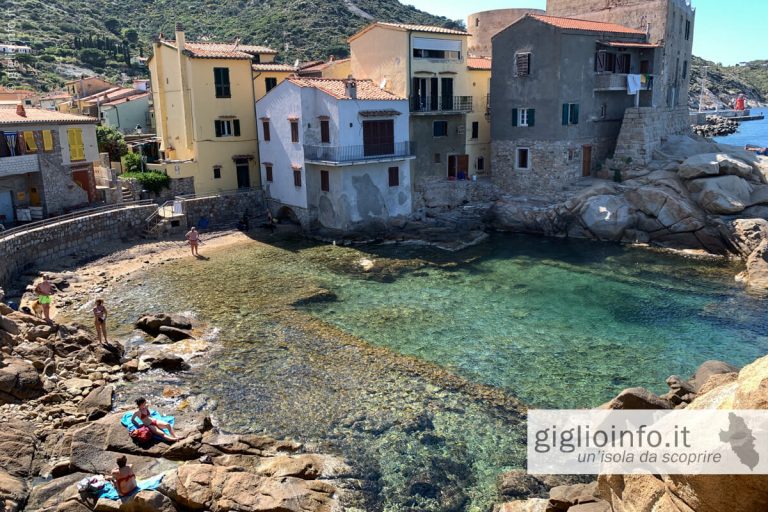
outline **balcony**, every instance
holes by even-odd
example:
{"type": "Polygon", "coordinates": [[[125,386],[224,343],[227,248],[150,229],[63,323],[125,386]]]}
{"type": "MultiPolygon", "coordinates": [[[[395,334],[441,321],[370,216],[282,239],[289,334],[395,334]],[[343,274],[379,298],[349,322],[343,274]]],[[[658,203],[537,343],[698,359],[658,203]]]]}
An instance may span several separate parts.
{"type": "Polygon", "coordinates": [[[28,155],[14,156],[4,157],[0,158],[0,177],[30,173],[40,171],[38,155],[34,154],[30,154],[28,155]]]}
{"type": "Polygon", "coordinates": [[[413,113],[460,113],[471,112],[473,109],[473,98],[470,96],[424,96],[417,95],[411,96],[410,105],[410,111],[413,113]]]}
{"type": "MultiPolygon", "coordinates": [[[[627,74],[623,73],[601,73],[595,75],[595,80],[594,91],[627,91],[627,74]]],[[[647,84],[642,84],[641,91],[649,90],[647,84]]],[[[653,80],[654,75],[647,75],[651,77],[651,83],[653,80]]]]}
{"type": "Polygon", "coordinates": [[[414,145],[409,141],[404,142],[350,146],[304,145],[304,153],[305,161],[309,163],[315,163],[339,165],[377,161],[388,161],[407,158],[414,156],[414,145]]]}

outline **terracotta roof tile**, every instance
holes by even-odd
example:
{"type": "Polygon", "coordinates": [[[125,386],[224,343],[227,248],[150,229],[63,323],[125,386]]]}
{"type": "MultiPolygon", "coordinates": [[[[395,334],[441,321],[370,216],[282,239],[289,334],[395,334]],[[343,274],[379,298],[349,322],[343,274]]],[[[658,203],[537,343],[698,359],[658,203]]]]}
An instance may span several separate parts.
{"type": "Polygon", "coordinates": [[[479,70],[492,70],[492,62],[491,58],[483,57],[467,57],[467,65],[468,69],[479,70]]]}
{"type": "Polygon", "coordinates": [[[613,47],[636,48],[660,48],[662,45],[652,43],[638,42],[611,41],[600,41],[597,43],[604,46],[613,47]]]}
{"type": "MultiPolygon", "coordinates": [[[[320,78],[298,77],[290,77],[287,80],[301,87],[309,87],[318,89],[338,99],[353,99],[346,92],[346,80],[340,79],[320,78]]],[[[357,88],[357,100],[404,100],[405,98],[399,97],[380,88],[370,80],[356,80],[357,88]]]]}
{"type": "Polygon", "coordinates": [[[641,35],[645,35],[644,31],[627,27],[612,23],[597,22],[571,18],[558,17],[534,14],[528,14],[527,16],[557,28],[589,32],[608,33],[622,34],[641,35]]]}
{"type": "Polygon", "coordinates": [[[252,64],[252,69],[255,71],[265,71],[288,72],[294,72],[298,69],[289,64],[271,63],[252,64]]]}
{"type": "Polygon", "coordinates": [[[399,28],[410,31],[417,32],[424,32],[448,34],[461,35],[469,35],[467,31],[446,28],[437,26],[422,25],[381,22],[377,22],[376,25],[386,26],[390,27],[399,28]]]}
{"type": "Polygon", "coordinates": [[[324,61],[310,62],[299,67],[302,72],[310,72],[321,71],[335,64],[346,62],[350,60],[349,58],[344,58],[331,61],[324,61]]]}
{"type": "Polygon", "coordinates": [[[89,117],[36,108],[25,108],[26,117],[18,116],[15,105],[8,108],[0,108],[0,125],[31,124],[41,124],[45,123],[58,124],[93,123],[97,123],[97,119],[89,117]]]}
{"type": "Polygon", "coordinates": [[[128,96],[105,102],[101,104],[102,107],[113,106],[133,101],[141,99],[150,96],[150,92],[141,93],[128,96]]]}
{"type": "MultiPolygon", "coordinates": [[[[249,59],[258,54],[277,54],[277,51],[267,47],[261,46],[240,44],[236,42],[185,42],[185,49],[192,57],[203,58],[249,59]]],[[[175,49],[176,45],[175,41],[165,40],[161,42],[170,47],[175,49]]]]}

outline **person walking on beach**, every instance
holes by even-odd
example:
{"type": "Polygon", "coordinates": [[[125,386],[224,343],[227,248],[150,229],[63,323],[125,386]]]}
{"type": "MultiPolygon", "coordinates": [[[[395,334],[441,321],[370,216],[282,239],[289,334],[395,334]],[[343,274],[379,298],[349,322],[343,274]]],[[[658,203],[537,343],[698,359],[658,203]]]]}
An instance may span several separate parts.
{"type": "Polygon", "coordinates": [[[50,305],[52,301],[51,296],[54,291],[54,286],[49,280],[48,275],[43,275],[43,279],[35,288],[35,292],[38,296],[38,302],[42,307],[45,320],[49,324],[53,323],[50,317],[50,305]]]}
{"type": "Polygon", "coordinates": [[[103,303],[103,299],[96,299],[95,306],[92,311],[94,315],[96,332],[99,342],[102,342],[102,336],[104,344],[108,342],[107,337],[106,326],[107,310],[103,303]]]}
{"type": "Polygon", "coordinates": [[[201,241],[200,236],[194,225],[186,235],[186,238],[191,248],[192,256],[199,256],[198,249],[198,245],[201,241]]]}
{"type": "Polygon", "coordinates": [[[178,439],[172,425],[169,423],[151,418],[151,412],[149,409],[149,403],[145,398],[141,397],[136,400],[138,409],[131,418],[131,423],[137,426],[147,426],[153,434],[161,437],[165,440],[171,442],[177,441],[178,439]],[[171,435],[165,434],[164,429],[168,430],[171,435]],[[140,422],[137,423],[137,417],[140,422]]]}

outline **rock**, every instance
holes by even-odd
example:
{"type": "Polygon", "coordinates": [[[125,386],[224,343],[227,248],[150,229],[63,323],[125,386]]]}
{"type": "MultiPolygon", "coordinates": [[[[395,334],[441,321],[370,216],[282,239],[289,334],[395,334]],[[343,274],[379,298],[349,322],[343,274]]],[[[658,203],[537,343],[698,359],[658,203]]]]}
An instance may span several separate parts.
{"type": "Polygon", "coordinates": [[[688,157],[678,168],[678,177],[689,180],[706,176],[717,176],[720,172],[719,163],[717,158],[719,154],[709,153],[705,154],[698,154],[688,157]]]}
{"type": "Polygon", "coordinates": [[[548,499],[535,498],[522,501],[515,501],[504,503],[499,507],[497,512],[546,512],[549,503],[548,499]]]}
{"type": "Polygon", "coordinates": [[[705,394],[714,389],[720,387],[736,382],[738,377],[738,373],[728,373],[712,375],[707,380],[699,389],[698,394],[705,394]]]}
{"type": "Polygon", "coordinates": [[[568,512],[613,512],[610,504],[603,500],[599,500],[591,503],[579,504],[568,509],[568,512]]]}
{"type": "Polygon", "coordinates": [[[597,195],[586,200],[580,211],[580,218],[584,226],[599,239],[617,241],[621,239],[623,232],[633,224],[635,219],[631,212],[627,201],[623,196],[603,195],[597,195]]]}
{"type": "Polygon", "coordinates": [[[135,327],[144,331],[153,336],[160,334],[160,326],[166,326],[179,329],[188,330],[192,328],[192,321],[188,318],[178,315],[157,314],[153,315],[144,315],[136,322],[135,327]]]}
{"type": "Polygon", "coordinates": [[[503,473],[498,479],[497,483],[497,487],[501,496],[506,499],[519,499],[540,496],[544,496],[548,488],[540,479],[533,475],[528,474],[526,471],[521,469],[503,473]]]}
{"type": "Polygon", "coordinates": [[[564,512],[570,509],[574,505],[582,503],[588,503],[597,501],[595,495],[597,491],[597,480],[588,484],[581,484],[567,485],[554,487],[550,490],[548,512],[564,512]]]}
{"type": "Polygon", "coordinates": [[[72,378],[66,380],[62,383],[65,388],[67,392],[73,395],[78,395],[82,394],[83,390],[89,390],[93,387],[93,383],[90,379],[78,378],[72,378]]]}
{"type": "Polygon", "coordinates": [[[53,357],[53,351],[45,345],[38,343],[24,342],[14,347],[14,352],[20,357],[29,360],[38,371],[42,371],[45,366],[46,361],[53,357]]]}
{"type": "Polygon", "coordinates": [[[159,329],[160,335],[164,335],[174,341],[181,341],[185,339],[188,339],[193,337],[189,331],[174,327],[162,325],[159,329]]]}
{"type": "Polygon", "coordinates": [[[719,154],[717,158],[720,174],[733,175],[748,179],[752,179],[753,177],[754,170],[752,166],[732,156],[725,154],[719,154]]]}
{"type": "Polygon", "coordinates": [[[665,187],[643,187],[626,192],[626,197],[629,203],[636,209],[659,223],[657,227],[645,225],[639,220],[639,227],[649,233],[666,227],[672,233],[697,231],[705,226],[703,216],[694,204],[681,195],[677,194],[665,187]]]}
{"type": "Polygon", "coordinates": [[[16,403],[20,401],[37,398],[45,394],[43,384],[37,371],[33,365],[21,359],[6,359],[0,361],[0,404],[5,403],[16,403]]]}
{"type": "Polygon", "coordinates": [[[174,343],[174,340],[163,334],[160,334],[154,338],[150,341],[150,343],[155,344],[169,344],[174,343]]]}
{"type": "Polygon", "coordinates": [[[15,477],[0,469],[0,503],[9,501],[18,504],[24,503],[27,497],[27,488],[25,482],[21,478],[15,477]]]}
{"type": "Polygon", "coordinates": [[[152,347],[145,350],[141,355],[139,359],[139,364],[144,363],[155,369],[162,369],[169,372],[174,372],[188,370],[189,366],[182,357],[168,352],[158,347],[152,347]]]}
{"type": "Polygon", "coordinates": [[[280,477],[289,476],[304,479],[308,479],[327,478],[333,476],[338,476],[336,471],[328,471],[333,467],[344,466],[343,462],[339,460],[334,460],[333,457],[314,454],[303,454],[294,456],[280,456],[267,458],[256,468],[255,472],[261,475],[273,477],[280,477]]]}
{"type": "Polygon", "coordinates": [[[48,324],[44,324],[40,325],[36,325],[28,329],[26,333],[26,337],[28,341],[34,341],[40,338],[47,339],[55,331],[54,327],[48,324]]]}
{"type": "Polygon", "coordinates": [[[15,420],[3,424],[0,430],[0,468],[13,476],[25,478],[31,476],[33,460],[35,455],[37,440],[34,434],[35,427],[32,423],[15,420]]]}
{"type": "Polygon", "coordinates": [[[11,318],[1,315],[0,316],[0,329],[12,335],[16,335],[20,334],[20,330],[18,325],[11,318]]]}
{"type": "Polygon", "coordinates": [[[701,387],[714,375],[734,373],[738,373],[739,369],[736,367],[725,362],[716,360],[708,360],[701,364],[697,369],[689,381],[689,383],[694,392],[700,392],[701,387]]]}
{"type": "Polygon", "coordinates": [[[734,214],[742,211],[750,205],[753,188],[747,181],[737,176],[719,176],[711,178],[696,179],[688,182],[688,188],[697,204],[707,211],[714,214],[734,214]]]}
{"type": "Polygon", "coordinates": [[[34,487],[31,491],[26,505],[26,509],[31,511],[40,510],[49,510],[54,509],[60,504],[68,500],[79,496],[75,485],[82,479],[92,474],[84,472],[77,472],[53,480],[34,487]]]}
{"type": "Polygon", "coordinates": [[[768,293],[768,239],[765,239],[746,260],[746,270],[740,276],[741,280],[751,289],[763,293],[768,293]]]}
{"type": "Polygon", "coordinates": [[[644,388],[638,387],[633,388],[628,388],[619,393],[615,398],[601,408],[614,409],[647,409],[651,410],[656,409],[672,409],[670,402],[662,399],[644,388]]]}
{"type": "Polygon", "coordinates": [[[763,240],[768,239],[768,220],[762,219],[745,219],[735,219],[726,226],[730,232],[730,240],[739,254],[745,259],[754,252],[763,240]]]}
{"type": "Polygon", "coordinates": [[[114,386],[109,385],[96,388],[92,390],[78,406],[78,412],[85,414],[88,420],[91,421],[98,419],[109,413],[112,409],[112,405],[114,390],[114,386]]]}

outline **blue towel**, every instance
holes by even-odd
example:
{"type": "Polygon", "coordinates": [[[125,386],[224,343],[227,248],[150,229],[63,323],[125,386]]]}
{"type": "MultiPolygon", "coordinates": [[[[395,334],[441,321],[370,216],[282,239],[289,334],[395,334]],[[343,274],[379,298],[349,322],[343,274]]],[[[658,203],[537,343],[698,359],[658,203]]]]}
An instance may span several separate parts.
{"type": "MultiPolygon", "coordinates": [[[[135,494],[142,490],[156,490],[159,486],[165,474],[161,474],[146,480],[137,481],[137,488],[130,495],[122,497],[122,499],[129,498],[135,494]]],[[[121,498],[113,484],[108,482],[103,488],[99,498],[103,498],[113,500],[120,500],[121,498]]]]}
{"type": "MultiPolygon", "coordinates": [[[[131,421],[131,419],[134,413],[133,411],[129,411],[124,414],[121,419],[121,424],[127,428],[129,433],[139,428],[131,421]]],[[[156,420],[166,422],[173,426],[175,420],[173,416],[161,416],[158,412],[154,410],[150,410],[150,418],[156,420]]],[[[166,428],[165,430],[166,434],[171,434],[166,428]]]]}

